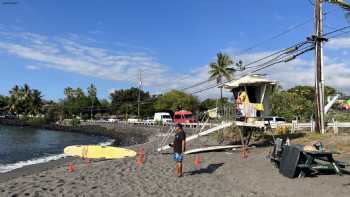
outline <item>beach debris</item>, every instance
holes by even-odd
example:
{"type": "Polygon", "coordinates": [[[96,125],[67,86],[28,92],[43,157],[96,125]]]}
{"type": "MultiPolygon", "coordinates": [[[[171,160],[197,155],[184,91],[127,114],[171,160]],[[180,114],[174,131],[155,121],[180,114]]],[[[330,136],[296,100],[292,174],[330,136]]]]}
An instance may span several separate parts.
{"type": "Polygon", "coordinates": [[[74,172],[75,168],[74,170],[74,166],[73,163],[69,162],[68,165],[68,172],[70,173],[74,172]]]}
{"type": "Polygon", "coordinates": [[[145,162],[145,155],[144,148],[142,147],[140,147],[137,153],[136,165],[137,164],[140,168],[145,162]]]}

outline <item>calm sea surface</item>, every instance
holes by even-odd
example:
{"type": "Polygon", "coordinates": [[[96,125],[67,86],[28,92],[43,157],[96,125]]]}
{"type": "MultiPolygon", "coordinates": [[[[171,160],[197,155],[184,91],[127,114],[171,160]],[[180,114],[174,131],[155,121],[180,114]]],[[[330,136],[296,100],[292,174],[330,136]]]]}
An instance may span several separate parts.
{"type": "Polygon", "coordinates": [[[62,154],[64,147],[71,145],[88,144],[97,144],[108,141],[108,138],[103,137],[99,136],[92,136],[76,133],[65,132],[50,130],[15,127],[0,126],[0,166],[4,166],[8,164],[12,164],[25,161],[48,157],[59,154],[62,154]]]}

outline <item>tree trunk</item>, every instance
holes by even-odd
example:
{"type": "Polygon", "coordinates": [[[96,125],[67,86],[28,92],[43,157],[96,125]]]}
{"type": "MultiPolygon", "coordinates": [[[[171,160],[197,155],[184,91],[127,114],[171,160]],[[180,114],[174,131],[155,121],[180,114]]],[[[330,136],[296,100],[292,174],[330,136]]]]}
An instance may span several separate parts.
{"type": "Polygon", "coordinates": [[[219,109],[220,115],[224,115],[222,114],[223,110],[223,98],[222,87],[220,87],[220,111],[219,109]]]}

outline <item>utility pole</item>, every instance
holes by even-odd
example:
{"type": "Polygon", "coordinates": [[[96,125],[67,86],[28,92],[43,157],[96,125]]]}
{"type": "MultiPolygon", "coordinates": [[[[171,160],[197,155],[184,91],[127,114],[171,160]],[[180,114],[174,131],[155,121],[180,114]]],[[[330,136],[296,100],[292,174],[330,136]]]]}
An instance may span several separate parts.
{"type": "Polygon", "coordinates": [[[139,88],[138,97],[138,110],[137,111],[138,115],[138,119],[140,119],[140,101],[141,97],[140,99],[141,95],[142,81],[141,74],[141,70],[139,70],[139,86],[138,90],[139,88]]]}
{"type": "Polygon", "coordinates": [[[316,66],[315,73],[315,131],[321,132],[323,134],[325,133],[324,110],[324,86],[323,63],[323,43],[326,39],[323,38],[323,22],[322,1],[324,0],[315,0],[315,56],[315,68],[316,66]]]}

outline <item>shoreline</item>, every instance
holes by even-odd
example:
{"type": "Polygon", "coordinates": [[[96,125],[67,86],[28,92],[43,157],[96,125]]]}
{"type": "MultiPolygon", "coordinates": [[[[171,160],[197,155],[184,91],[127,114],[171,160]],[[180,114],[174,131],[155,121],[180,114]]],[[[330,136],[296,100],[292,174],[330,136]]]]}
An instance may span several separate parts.
{"type": "MultiPolygon", "coordinates": [[[[36,126],[25,124],[17,120],[4,121],[4,119],[0,119],[0,125],[12,127],[25,127],[39,129],[45,129],[58,131],[63,132],[81,133],[82,134],[96,136],[104,136],[114,141],[110,144],[108,141],[99,143],[99,144],[103,145],[107,142],[110,146],[129,147],[135,147],[149,143],[155,138],[151,136],[157,132],[160,132],[159,128],[128,127],[121,125],[114,124],[113,127],[108,128],[98,125],[83,125],[75,127],[70,126],[58,125],[44,125],[36,126]]],[[[47,161],[40,162],[22,166],[11,170],[7,172],[0,173],[0,183],[5,182],[11,179],[38,173],[52,169],[63,165],[66,167],[68,162],[76,162],[82,159],[79,158],[68,157],[63,156],[62,158],[54,159],[47,161]]],[[[18,164],[22,162],[35,162],[42,159],[44,160],[48,157],[41,157],[39,158],[33,158],[33,160],[21,161],[11,164],[4,164],[4,167],[8,165],[14,165],[18,164]]],[[[63,154],[63,152],[56,155],[51,155],[52,157],[59,156],[63,154]]]]}
{"type": "MultiPolygon", "coordinates": [[[[62,167],[67,169],[69,161],[79,165],[83,164],[84,162],[81,158],[75,157],[64,157],[56,160],[51,160],[46,162],[28,165],[9,171],[8,172],[0,173],[0,183],[6,182],[12,179],[40,173],[62,167]]],[[[156,141],[158,140],[160,136],[154,135],[152,136],[148,133],[147,139],[141,143],[127,144],[125,144],[120,147],[128,148],[136,150],[140,147],[145,146],[149,147],[154,146],[156,141]],[[151,144],[154,143],[154,145],[151,144]]],[[[94,163],[99,162],[105,160],[103,159],[94,159],[96,160],[91,160],[91,163],[94,163]]],[[[159,132],[159,128],[150,128],[154,130],[153,131],[152,133],[156,133],[157,129],[159,132]]],[[[114,143],[116,142],[110,144],[111,146],[118,146],[121,144],[117,145],[114,143]]],[[[187,131],[190,133],[193,131],[189,130],[187,131]]],[[[126,142],[130,142],[129,140],[123,141],[126,142]]],[[[134,140],[130,140],[134,142],[136,141],[134,140]]],[[[132,135],[133,134],[129,134],[128,136],[132,135]]],[[[154,150],[156,149],[155,147],[154,150]]]]}
{"type": "Polygon", "coordinates": [[[139,144],[143,143],[147,141],[149,136],[153,133],[155,129],[158,130],[161,128],[153,128],[138,126],[133,126],[115,123],[106,125],[83,125],[73,126],[61,125],[53,123],[49,124],[33,125],[29,124],[17,119],[8,119],[0,118],[0,125],[7,126],[21,127],[25,127],[37,129],[44,129],[65,132],[79,133],[87,135],[108,137],[115,140],[113,146],[126,146],[130,144],[139,144]]]}
{"type": "MultiPolygon", "coordinates": [[[[74,163],[75,171],[71,173],[67,172],[67,161],[61,160],[51,166],[41,166],[36,169],[28,170],[32,174],[23,174],[17,173],[17,177],[9,178],[0,182],[0,196],[109,196],[218,196],[268,197],[317,196],[323,197],[334,196],[347,196],[350,188],[350,176],[323,175],[301,179],[290,179],[281,175],[266,158],[269,148],[256,148],[251,151],[247,159],[241,159],[240,152],[213,152],[197,154],[201,157],[200,167],[195,166],[196,155],[186,155],[184,161],[184,176],[180,178],[174,176],[174,162],[169,154],[160,154],[155,151],[156,141],[141,145],[145,150],[145,163],[139,168],[135,158],[128,158],[116,160],[108,160],[92,161],[89,165],[79,158],[69,161],[74,163]]],[[[192,142],[188,148],[194,148],[202,145],[198,142],[192,142]]],[[[140,145],[132,145],[131,149],[137,150],[140,145]]]]}

